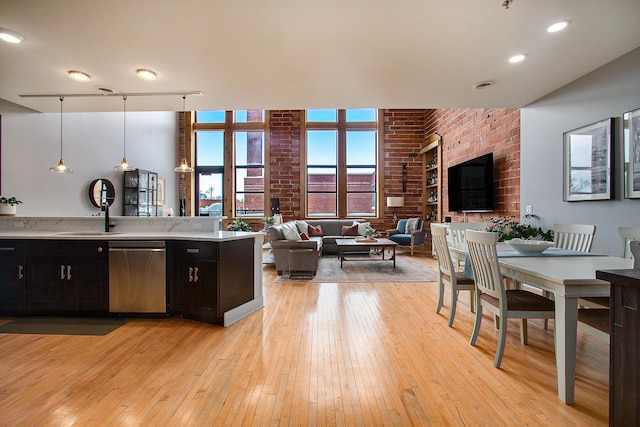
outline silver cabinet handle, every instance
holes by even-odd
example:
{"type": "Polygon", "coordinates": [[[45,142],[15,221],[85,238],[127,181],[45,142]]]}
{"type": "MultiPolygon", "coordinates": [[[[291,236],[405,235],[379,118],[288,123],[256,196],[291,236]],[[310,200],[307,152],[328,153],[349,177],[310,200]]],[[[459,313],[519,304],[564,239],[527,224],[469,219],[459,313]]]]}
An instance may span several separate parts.
{"type": "Polygon", "coordinates": [[[189,282],[193,282],[193,268],[191,267],[189,267],[189,282]]]}
{"type": "Polygon", "coordinates": [[[24,267],[23,265],[19,265],[18,268],[18,279],[23,279],[24,277],[24,267]]]}
{"type": "Polygon", "coordinates": [[[69,265],[67,265],[67,280],[71,280],[71,266],[69,265]]]}
{"type": "Polygon", "coordinates": [[[199,249],[195,248],[187,248],[186,252],[192,254],[197,254],[199,253],[199,249]]]}
{"type": "Polygon", "coordinates": [[[194,272],[194,282],[198,282],[199,278],[198,277],[198,269],[196,266],[194,269],[195,274],[194,272]]]}
{"type": "Polygon", "coordinates": [[[65,280],[65,267],[64,265],[60,265],[60,280],[65,280]]]}

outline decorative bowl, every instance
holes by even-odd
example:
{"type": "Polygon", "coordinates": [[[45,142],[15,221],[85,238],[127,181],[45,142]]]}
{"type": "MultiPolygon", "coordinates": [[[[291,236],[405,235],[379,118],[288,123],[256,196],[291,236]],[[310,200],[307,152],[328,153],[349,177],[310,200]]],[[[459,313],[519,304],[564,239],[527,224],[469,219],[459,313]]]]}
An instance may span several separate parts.
{"type": "Polygon", "coordinates": [[[554,243],[548,241],[536,240],[513,239],[506,242],[513,248],[513,249],[520,253],[527,254],[538,254],[543,252],[547,249],[554,246],[554,243]]]}

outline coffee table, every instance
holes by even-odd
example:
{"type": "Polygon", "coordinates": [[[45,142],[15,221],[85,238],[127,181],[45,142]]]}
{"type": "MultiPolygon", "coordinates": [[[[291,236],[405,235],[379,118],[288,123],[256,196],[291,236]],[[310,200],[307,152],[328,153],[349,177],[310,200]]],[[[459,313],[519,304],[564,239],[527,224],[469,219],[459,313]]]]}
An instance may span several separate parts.
{"type": "Polygon", "coordinates": [[[395,268],[396,249],[395,249],[398,244],[388,239],[382,238],[376,238],[378,239],[367,241],[369,240],[343,239],[336,239],[336,243],[338,247],[338,256],[340,260],[340,267],[343,268],[343,261],[378,261],[381,259],[373,258],[345,258],[345,249],[349,249],[351,253],[355,249],[363,248],[373,249],[371,248],[381,249],[382,261],[388,260],[389,261],[393,261],[393,268],[395,268]],[[392,248],[392,254],[391,258],[385,259],[385,248],[392,248]]]}

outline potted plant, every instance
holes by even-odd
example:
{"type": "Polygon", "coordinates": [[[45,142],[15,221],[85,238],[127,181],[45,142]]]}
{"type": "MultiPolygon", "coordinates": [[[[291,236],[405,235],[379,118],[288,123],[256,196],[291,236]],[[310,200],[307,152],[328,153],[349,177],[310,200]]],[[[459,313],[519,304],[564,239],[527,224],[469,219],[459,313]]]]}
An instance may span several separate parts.
{"type": "Polygon", "coordinates": [[[236,218],[233,222],[228,225],[227,229],[230,231],[252,231],[252,230],[249,224],[241,219],[242,218],[236,218]]]}
{"type": "Polygon", "coordinates": [[[22,201],[18,200],[13,196],[9,198],[2,196],[0,198],[0,216],[15,216],[17,211],[17,205],[22,203],[22,201]]]}
{"type": "Polygon", "coordinates": [[[264,218],[265,228],[266,229],[267,229],[273,225],[274,225],[275,220],[273,216],[269,216],[264,218]]]}
{"type": "Polygon", "coordinates": [[[498,219],[492,218],[487,225],[486,230],[498,233],[500,242],[506,241],[517,238],[528,240],[536,240],[553,241],[553,230],[544,231],[541,227],[534,227],[528,224],[521,223],[512,217],[503,217],[498,219]]]}

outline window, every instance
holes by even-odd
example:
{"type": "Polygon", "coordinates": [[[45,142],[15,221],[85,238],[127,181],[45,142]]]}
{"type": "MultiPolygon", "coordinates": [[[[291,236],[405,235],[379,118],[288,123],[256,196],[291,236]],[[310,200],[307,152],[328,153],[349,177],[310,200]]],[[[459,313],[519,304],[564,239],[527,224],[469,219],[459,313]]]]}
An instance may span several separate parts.
{"type": "Polygon", "coordinates": [[[306,117],[306,156],[304,160],[306,167],[306,217],[376,217],[378,213],[378,134],[377,111],[373,109],[348,109],[346,110],[308,110],[306,117]]]}
{"type": "Polygon", "coordinates": [[[228,215],[252,217],[264,217],[265,201],[269,197],[264,195],[269,182],[265,182],[266,172],[266,156],[267,138],[265,130],[268,126],[264,110],[238,110],[233,112],[217,111],[196,112],[195,135],[196,165],[196,174],[195,185],[198,196],[198,215],[228,215]],[[233,206],[228,208],[223,205],[225,200],[233,200],[233,206]]]}

